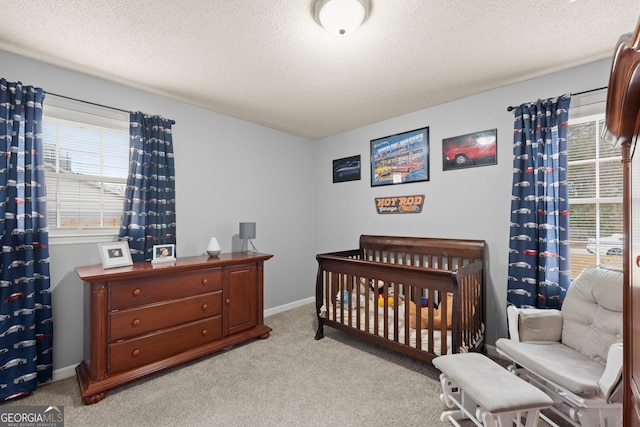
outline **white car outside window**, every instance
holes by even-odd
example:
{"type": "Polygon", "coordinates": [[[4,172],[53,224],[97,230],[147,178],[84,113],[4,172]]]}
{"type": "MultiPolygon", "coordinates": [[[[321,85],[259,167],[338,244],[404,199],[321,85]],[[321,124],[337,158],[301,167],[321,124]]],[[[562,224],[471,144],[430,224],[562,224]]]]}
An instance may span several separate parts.
{"type": "Polygon", "coordinates": [[[623,256],[623,234],[619,233],[615,233],[610,236],[602,237],[597,245],[595,238],[589,238],[588,244],[586,245],[586,249],[591,253],[596,253],[597,250],[600,255],[619,256],[623,256]]]}

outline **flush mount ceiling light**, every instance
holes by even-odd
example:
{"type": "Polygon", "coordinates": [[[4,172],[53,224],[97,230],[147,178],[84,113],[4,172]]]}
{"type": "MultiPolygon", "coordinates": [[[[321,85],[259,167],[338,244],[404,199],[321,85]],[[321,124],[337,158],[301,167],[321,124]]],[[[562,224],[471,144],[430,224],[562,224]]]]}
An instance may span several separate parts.
{"type": "Polygon", "coordinates": [[[339,36],[345,36],[350,34],[356,30],[363,22],[369,14],[370,4],[370,0],[314,0],[313,9],[315,20],[330,33],[339,36]]]}

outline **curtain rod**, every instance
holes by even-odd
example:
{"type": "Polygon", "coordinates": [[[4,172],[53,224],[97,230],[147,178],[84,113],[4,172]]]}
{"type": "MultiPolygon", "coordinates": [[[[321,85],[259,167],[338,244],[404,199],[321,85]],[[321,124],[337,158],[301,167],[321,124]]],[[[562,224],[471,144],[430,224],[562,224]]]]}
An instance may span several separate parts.
{"type": "Polygon", "coordinates": [[[105,105],[92,102],[80,99],[62,95],[50,92],[45,91],[45,94],[47,94],[79,102],[105,108],[127,113],[131,113],[131,111],[118,108],[105,105]]]}
{"type": "MultiPolygon", "coordinates": [[[[62,98],[79,102],[91,105],[109,109],[122,112],[131,114],[132,112],[131,111],[118,108],[88,101],[84,100],[63,95],[58,94],[51,92],[44,91],[46,95],[47,94],[55,96],[62,98]]],[[[172,124],[175,124],[175,120],[171,120],[172,124]]]]}
{"type": "MultiPolygon", "coordinates": [[[[604,86],[604,87],[597,88],[579,92],[573,93],[571,93],[571,96],[576,96],[585,94],[597,91],[603,90],[608,88],[608,86],[604,86]]],[[[512,106],[508,106],[510,107],[507,107],[507,111],[511,111],[515,109],[517,107],[512,106]]]]}

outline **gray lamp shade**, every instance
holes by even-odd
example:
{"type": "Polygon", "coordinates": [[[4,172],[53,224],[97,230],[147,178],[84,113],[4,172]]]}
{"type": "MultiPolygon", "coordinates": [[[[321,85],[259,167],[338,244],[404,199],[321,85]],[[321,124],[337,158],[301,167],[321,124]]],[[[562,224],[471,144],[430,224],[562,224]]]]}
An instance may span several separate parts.
{"type": "Polygon", "coordinates": [[[240,226],[239,231],[239,238],[243,240],[252,239],[256,238],[256,223],[254,222],[242,222],[238,225],[240,226]]]}

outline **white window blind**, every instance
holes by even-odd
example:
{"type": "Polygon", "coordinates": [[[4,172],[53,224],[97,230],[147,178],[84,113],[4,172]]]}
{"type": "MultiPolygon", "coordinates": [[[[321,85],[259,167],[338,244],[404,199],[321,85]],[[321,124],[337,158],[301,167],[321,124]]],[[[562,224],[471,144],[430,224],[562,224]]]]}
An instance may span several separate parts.
{"type": "Polygon", "coordinates": [[[44,161],[47,190],[47,208],[49,232],[52,243],[113,240],[113,236],[117,235],[120,224],[128,169],[129,153],[128,114],[78,102],[54,98],[54,102],[46,101],[44,109],[43,137],[44,143],[44,161]]]}

